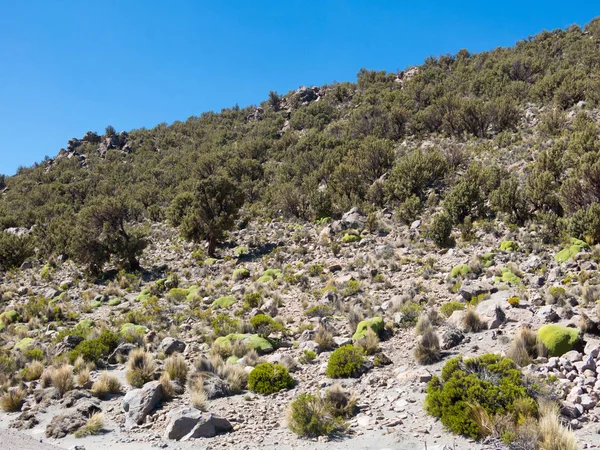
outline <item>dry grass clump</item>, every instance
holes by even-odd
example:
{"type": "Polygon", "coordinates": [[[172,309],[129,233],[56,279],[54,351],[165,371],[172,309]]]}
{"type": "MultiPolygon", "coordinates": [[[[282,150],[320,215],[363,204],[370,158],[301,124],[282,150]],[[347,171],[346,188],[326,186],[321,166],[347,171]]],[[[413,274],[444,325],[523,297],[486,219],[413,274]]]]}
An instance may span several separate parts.
{"type": "Polygon", "coordinates": [[[317,330],[313,339],[318,345],[319,343],[319,348],[322,352],[333,348],[335,344],[333,338],[333,334],[329,331],[323,326],[321,324],[317,330]]]}
{"type": "Polygon", "coordinates": [[[352,393],[345,391],[341,385],[336,383],[325,393],[325,402],[332,414],[336,417],[342,417],[347,418],[351,417],[356,413],[358,400],[358,396],[353,392],[352,393]]]}
{"type": "Polygon", "coordinates": [[[134,387],[140,388],[146,383],[154,379],[155,366],[153,358],[151,354],[142,348],[136,348],[130,353],[127,365],[126,380],[134,387]]]}
{"type": "Polygon", "coordinates": [[[9,390],[0,397],[0,410],[7,412],[14,412],[20,410],[24,400],[27,394],[25,390],[20,387],[16,387],[9,390]]]}
{"type": "Polygon", "coordinates": [[[202,377],[197,377],[191,385],[190,387],[191,393],[190,393],[192,405],[197,409],[201,411],[207,411],[207,407],[208,397],[204,388],[204,381],[202,377]]]}
{"type": "Polygon", "coordinates": [[[99,398],[105,398],[109,394],[119,394],[121,391],[121,384],[117,377],[108,373],[109,372],[104,371],[101,375],[98,380],[94,382],[92,386],[91,391],[93,395],[99,398]]]}
{"type": "Polygon", "coordinates": [[[81,438],[82,437],[99,434],[103,430],[104,424],[104,416],[102,412],[96,412],[91,415],[86,424],[74,433],[75,437],[81,438]]]}
{"type": "Polygon", "coordinates": [[[427,331],[432,328],[432,324],[428,313],[424,312],[420,314],[420,315],[415,327],[415,334],[420,335],[424,334],[427,331]]]}
{"type": "Polygon", "coordinates": [[[23,374],[23,378],[27,381],[31,381],[39,379],[44,371],[45,367],[44,363],[38,360],[32,360],[25,368],[23,374]]]}
{"type": "Polygon", "coordinates": [[[572,432],[561,424],[559,420],[559,408],[555,403],[548,401],[541,401],[538,408],[540,417],[538,423],[540,449],[547,450],[578,450],[578,445],[577,440],[572,432]]]}
{"type": "Polygon", "coordinates": [[[531,363],[532,359],[543,354],[543,347],[541,343],[538,343],[537,334],[528,327],[522,327],[515,335],[508,351],[507,352],[507,356],[521,366],[524,366],[531,363]]]}
{"type": "Polygon", "coordinates": [[[91,381],[90,376],[90,371],[87,367],[83,369],[76,373],[75,378],[75,382],[77,386],[84,387],[91,381]]]}
{"type": "Polygon", "coordinates": [[[234,395],[240,393],[246,387],[248,379],[248,374],[242,366],[229,364],[224,364],[217,369],[217,373],[220,378],[227,380],[229,386],[229,390],[230,394],[234,395]]]}
{"type": "Polygon", "coordinates": [[[252,349],[245,355],[244,360],[246,366],[250,366],[254,367],[255,366],[261,362],[261,359],[257,351],[253,349],[252,349]]]}
{"type": "Polygon", "coordinates": [[[58,392],[60,397],[62,397],[68,392],[73,389],[74,385],[73,368],[68,365],[64,365],[60,367],[53,370],[50,375],[51,380],[51,384],[56,388],[58,392]]]}
{"type": "Polygon", "coordinates": [[[279,362],[282,365],[290,372],[294,372],[298,367],[298,362],[291,356],[286,354],[282,356],[279,362]]]}
{"type": "Polygon", "coordinates": [[[483,330],[484,326],[480,318],[478,313],[472,308],[468,308],[465,313],[463,321],[463,325],[465,329],[469,332],[477,332],[483,330]]]}
{"type": "Polygon", "coordinates": [[[169,375],[171,380],[178,380],[184,383],[187,379],[188,371],[188,367],[183,356],[180,354],[176,354],[171,356],[165,360],[164,365],[165,370],[169,375]]]}
{"type": "Polygon", "coordinates": [[[414,352],[415,359],[421,364],[431,364],[440,360],[441,354],[439,339],[431,327],[423,334],[417,343],[414,352]]]}
{"type": "Polygon", "coordinates": [[[175,394],[175,387],[168,372],[163,372],[160,377],[159,381],[161,385],[164,397],[168,399],[173,398],[175,394]]]}
{"type": "Polygon", "coordinates": [[[52,384],[52,373],[54,372],[55,368],[51,366],[47,368],[42,372],[42,373],[39,380],[40,382],[40,386],[43,388],[47,388],[51,386],[52,384]]]}
{"type": "Polygon", "coordinates": [[[356,346],[357,346],[363,349],[367,355],[371,355],[377,353],[379,350],[379,338],[376,332],[371,328],[367,328],[365,336],[356,342],[356,346]]]}

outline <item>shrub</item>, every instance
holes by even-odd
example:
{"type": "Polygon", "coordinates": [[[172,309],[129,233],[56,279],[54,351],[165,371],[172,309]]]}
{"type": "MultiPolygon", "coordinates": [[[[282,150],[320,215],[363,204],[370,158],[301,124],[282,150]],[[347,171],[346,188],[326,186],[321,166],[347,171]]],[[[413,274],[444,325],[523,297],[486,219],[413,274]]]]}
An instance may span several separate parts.
{"type": "Polygon", "coordinates": [[[543,326],[538,330],[537,337],[547,350],[549,356],[561,356],[565,353],[578,347],[582,342],[580,335],[580,330],[575,328],[571,328],[556,324],[548,324],[543,326]]]}
{"type": "Polygon", "coordinates": [[[250,308],[259,308],[262,304],[262,295],[260,291],[256,291],[256,292],[246,294],[244,298],[245,302],[245,305],[250,308]]]}
{"type": "Polygon", "coordinates": [[[434,376],[428,385],[425,406],[427,412],[431,415],[440,419],[443,424],[452,432],[478,439],[490,433],[479,426],[474,416],[474,411],[480,408],[486,414],[492,418],[497,415],[510,414],[514,412],[514,403],[519,399],[528,398],[527,390],[523,383],[520,372],[512,360],[493,354],[487,354],[479,357],[463,360],[461,356],[452,359],[446,363],[442,371],[441,378],[434,376]]]}
{"type": "Polygon", "coordinates": [[[170,399],[174,397],[175,393],[175,387],[168,372],[163,372],[159,378],[159,380],[162,390],[163,395],[166,399],[170,399]]]}
{"type": "Polygon", "coordinates": [[[433,330],[429,328],[421,337],[418,341],[414,351],[415,359],[421,364],[431,364],[440,360],[441,356],[439,339],[433,330]]]}
{"type": "Polygon", "coordinates": [[[338,433],[345,429],[344,421],[332,415],[326,406],[325,402],[319,397],[311,394],[303,393],[294,399],[290,405],[288,415],[288,425],[291,431],[303,437],[314,438],[320,436],[326,436],[338,433]]]}
{"type": "Polygon", "coordinates": [[[263,314],[258,314],[250,319],[250,322],[257,334],[264,337],[268,337],[271,333],[279,331],[283,331],[283,326],[268,316],[263,314]]]}
{"type": "Polygon", "coordinates": [[[281,390],[290,388],[295,382],[289,374],[287,369],[279,364],[263,363],[256,366],[250,373],[248,377],[248,388],[252,391],[261,394],[271,394],[281,390]]]}
{"type": "Polygon", "coordinates": [[[109,351],[108,347],[104,345],[97,339],[92,339],[88,340],[85,340],[79,343],[73,350],[69,352],[69,359],[72,364],[80,355],[86,361],[92,362],[96,362],[104,355],[109,351]]]}
{"type": "Polygon", "coordinates": [[[373,355],[379,351],[379,344],[380,340],[376,332],[371,328],[367,328],[364,336],[356,341],[355,340],[355,345],[362,349],[367,355],[373,355]]]}
{"type": "Polygon", "coordinates": [[[450,243],[450,236],[452,229],[452,222],[450,216],[446,212],[442,212],[435,215],[432,220],[428,230],[427,231],[427,236],[439,247],[447,247],[450,243]]]}
{"type": "Polygon", "coordinates": [[[519,246],[515,241],[508,240],[506,241],[501,242],[500,246],[500,250],[510,252],[518,251],[520,247],[519,246]]]}
{"type": "Polygon", "coordinates": [[[251,275],[248,269],[244,268],[240,268],[233,271],[232,279],[236,281],[247,278],[251,275]]]}
{"type": "Polygon", "coordinates": [[[398,309],[398,311],[401,316],[401,324],[409,327],[415,325],[421,313],[422,309],[421,305],[413,301],[409,301],[401,305],[398,309]]]}
{"type": "Polygon", "coordinates": [[[360,240],[360,236],[355,234],[346,234],[341,238],[342,243],[351,243],[356,242],[360,240]]]}
{"type": "Polygon", "coordinates": [[[39,379],[44,370],[45,366],[44,363],[39,360],[34,360],[28,364],[23,370],[23,378],[27,381],[31,381],[39,379]]]}
{"type": "Polygon", "coordinates": [[[326,375],[331,378],[347,378],[359,376],[364,361],[363,350],[350,344],[347,344],[335,350],[331,355],[328,362],[326,370],[326,375]]]}
{"type": "Polygon", "coordinates": [[[127,381],[134,387],[140,388],[146,383],[154,379],[155,364],[152,355],[141,348],[138,348],[131,351],[128,359],[126,377],[127,381]]]}
{"type": "Polygon", "coordinates": [[[4,232],[0,232],[0,267],[6,270],[21,266],[25,260],[34,254],[34,248],[31,239],[27,236],[22,237],[12,233],[4,232]]]}
{"type": "Polygon", "coordinates": [[[446,317],[450,317],[454,311],[460,310],[464,310],[465,309],[465,305],[463,303],[455,301],[451,301],[444,304],[440,307],[440,312],[446,317]]]}
{"type": "Polygon", "coordinates": [[[228,308],[237,302],[237,298],[230,296],[225,296],[227,297],[222,297],[216,300],[212,303],[212,308],[217,309],[221,309],[221,308],[225,309],[228,308]]]}
{"type": "Polygon", "coordinates": [[[7,390],[7,392],[0,396],[0,409],[6,412],[14,412],[20,410],[24,400],[26,396],[26,391],[19,387],[7,390]]]}
{"type": "Polygon", "coordinates": [[[510,306],[514,307],[518,307],[520,305],[520,301],[519,297],[513,296],[506,301],[508,302],[510,306]]]}
{"type": "Polygon", "coordinates": [[[117,377],[108,373],[109,372],[103,371],[98,380],[93,383],[91,390],[92,395],[102,399],[106,397],[109,394],[119,394],[121,391],[121,384],[117,377]]]}

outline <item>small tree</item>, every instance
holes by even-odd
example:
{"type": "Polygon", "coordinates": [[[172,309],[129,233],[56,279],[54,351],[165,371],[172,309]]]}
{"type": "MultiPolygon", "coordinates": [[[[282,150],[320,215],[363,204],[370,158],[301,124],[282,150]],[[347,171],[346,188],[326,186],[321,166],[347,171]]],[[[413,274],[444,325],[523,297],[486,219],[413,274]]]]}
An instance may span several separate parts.
{"type": "Polygon", "coordinates": [[[6,232],[0,232],[0,269],[4,269],[7,270],[19,266],[29,257],[33,255],[33,246],[31,240],[28,236],[18,236],[18,235],[6,232]]]}
{"type": "Polygon", "coordinates": [[[94,203],[80,212],[74,232],[72,243],[72,256],[76,261],[87,265],[92,274],[97,274],[101,271],[104,264],[114,255],[117,259],[119,265],[133,271],[139,268],[138,258],[148,243],[142,230],[133,228],[127,224],[131,215],[131,208],[121,199],[105,198],[94,203]]]}
{"type": "Polygon", "coordinates": [[[105,129],[105,134],[107,137],[111,137],[116,134],[116,130],[115,129],[112,125],[108,125],[105,129]]]}
{"type": "Polygon", "coordinates": [[[171,207],[174,215],[181,214],[180,231],[184,238],[196,242],[204,239],[208,241],[208,255],[214,256],[217,242],[223,238],[225,232],[232,228],[240,208],[243,203],[243,197],[239,189],[228,177],[218,174],[202,180],[198,182],[194,190],[194,202],[189,205],[190,196],[181,196],[175,199],[171,207]]]}
{"type": "Polygon", "coordinates": [[[278,111],[280,108],[281,97],[278,95],[276,91],[270,91],[269,94],[269,98],[268,102],[271,107],[272,107],[274,111],[278,111]]]}

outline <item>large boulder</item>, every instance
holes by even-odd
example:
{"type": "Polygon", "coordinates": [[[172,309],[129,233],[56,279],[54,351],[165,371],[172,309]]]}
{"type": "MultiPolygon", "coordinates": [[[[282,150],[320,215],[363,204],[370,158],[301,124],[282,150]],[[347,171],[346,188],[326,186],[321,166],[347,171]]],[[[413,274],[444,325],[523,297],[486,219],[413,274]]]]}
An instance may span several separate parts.
{"type": "Polygon", "coordinates": [[[128,392],[123,399],[122,405],[126,415],[126,428],[130,429],[137,425],[141,425],[148,414],[152,412],[161,402],[163,398],[163,392],[162,387],[159,381],[154,381],[145,384],[141,389],[134,389],[128,392]]]}
{"type": "Polygon", "coordinates": [[[168,439],[179,440],[185,440],[203,437],[208,438],[216,436],[219,433],[232,431],[232,426],[228,420],[217,417],[209,413],[203,413],[198,410],[184,406],[180,406],[170,411],[167,415],[167,422],[164,436],[168,439]]]}
{"type": "Polygon", "coordinates": [[[47,438],[63,438],[69,434],[73,433],[86,424],[87,418],[78,412],[74,412],[66,415],[60,415],[54,416],[50,422],[46,427],[45,434],[47,438]]]}
{"type": "Polygon", "coordinates": [[[476,311],[479,315],[481,320],[486,323],[488,329],[495,329],[499,327],[506,319],[505,314],[501,306],[500,302],[496,299],[490,298],[489,300],[485,300],[481,302],[477,305],[476,311]]]}
{"type": "Polygon", "coordinates": [[[181,340],[170,337],[165,337],[161,342],[159,346],[159,350],[163,352],[167,355],[170,355],[174,353],[183,353],[187,345],[181,340]]]}
{"type": "Polygon", "coordinates": [[[459,293],[466,301],[470,301],[474,297],[476,297],[482,294],[491,293],[495,293],[498,289],[490,284],[486,282],[476,282],[464,281],[459,289],[459,293]]]}
{"type": "Polygon", "coordinates": [[[343,215],[341,219],[333,224],[332,229],[337,230],[356,229],[361,230],[364,228],[366,221],[366,217],[359,208],[354,207],[343,215]]]}

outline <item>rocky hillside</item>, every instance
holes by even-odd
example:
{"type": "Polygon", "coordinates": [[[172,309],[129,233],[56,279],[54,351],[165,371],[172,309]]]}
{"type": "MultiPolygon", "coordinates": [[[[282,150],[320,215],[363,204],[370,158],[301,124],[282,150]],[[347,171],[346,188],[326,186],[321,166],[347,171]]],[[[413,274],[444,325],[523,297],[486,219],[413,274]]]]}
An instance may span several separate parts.
{"type": "Polygon", "coordinates": [[[237,107],[146,130],[92,132],[73,140],[54,158],[0,180],[0,437],[23,448],[12,428],[61,447],[176,448],[344,448],[571,449],[600,447],[597,422],[600,418],[600,243],[600,20],[584,27],[545,32],[509,48],[478,54],[446,55],[400,73],[359,72],[357,82],[300,89],[281,96],[273,92],[263,104],[242,109],[237,107]]]}

